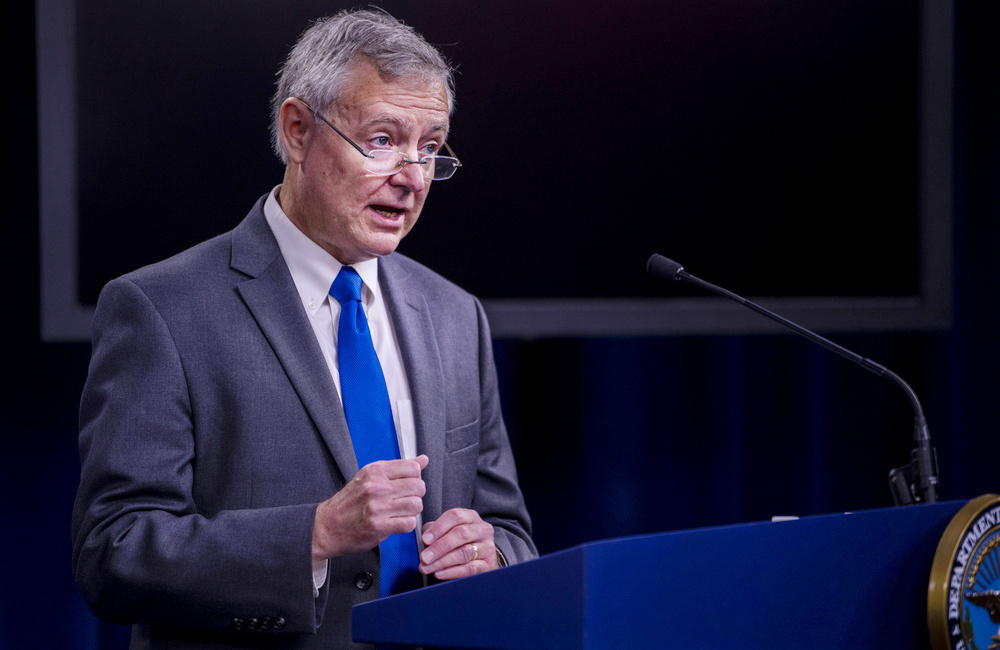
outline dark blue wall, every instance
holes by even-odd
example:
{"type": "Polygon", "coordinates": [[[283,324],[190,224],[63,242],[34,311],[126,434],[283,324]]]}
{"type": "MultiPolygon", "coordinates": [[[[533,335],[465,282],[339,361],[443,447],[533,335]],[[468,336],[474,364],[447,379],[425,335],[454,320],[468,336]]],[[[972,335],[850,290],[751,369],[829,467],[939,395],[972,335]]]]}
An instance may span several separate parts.
{"type": "MultiPolygon", "coordinates": [[[[750,521],[781,514],[804,515],[891,505],[885,473],[907,460],[912,425],[906,400],[893,386],[791,336],[497,341],[496,350],[506,415],[542,553],[603,537],[750,521]]],[[[84,606],[70,574],[69,517],[78,477],[76,409],[90,351],[84,344],[41,344],[38,337],[38,238],[32,2],[14,0],[3,8],[9,115],[3,126],[7,166],[2,225],[3,366],[9,370],[0,408],[0,491],[4,502],[0,548],[0,648],[113,648],[125,644],[124,630],[98,622],[84,606]]],[[[996,403],[1000,394],[1000,307],[1000,225],[1000,91],[997,11],[984,3],[958,2],[954,246],[954,327],[943,333],[838,336],[837,341],[890,367],[909,380],[921,395],[940,456],[943,498],[965,498],[1000,489],[996,403]]]]}

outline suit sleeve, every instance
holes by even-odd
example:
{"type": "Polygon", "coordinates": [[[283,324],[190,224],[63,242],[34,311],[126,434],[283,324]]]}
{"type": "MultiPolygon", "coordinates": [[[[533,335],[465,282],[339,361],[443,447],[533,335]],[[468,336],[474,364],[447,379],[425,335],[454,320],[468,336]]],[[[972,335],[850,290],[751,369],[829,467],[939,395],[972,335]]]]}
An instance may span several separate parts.
{"type": "Polygon", "coordinates": [[[539,553],[531,539],[531,523],[518,485],[515,463],[501,412],[497,377],[488,322],[481,304],[475,300],[479,329],[479,346],[481,419],[482,423],[476,487],[473,500],[473,507],[483,519],[493,525],[496,545],[509,564],[537,558],[539,553]]]}
{"type": "Polygon", "coordinates": [[[126,278],[110,283],[101,294],[95,315],[93,356],[81,403],[80,422],[81,480],[73,515],[73,574],[94,613],[112,622],[157,624],[229,632],[238,631],[237,619],[268,618],[271,632],[314,633],[320,624],[327,592],[312,596],[311,535],[316,504],[200,513],[191,487],[198,459],[191,401],[184,365],[168,326],[146,294],[126,278]]]}

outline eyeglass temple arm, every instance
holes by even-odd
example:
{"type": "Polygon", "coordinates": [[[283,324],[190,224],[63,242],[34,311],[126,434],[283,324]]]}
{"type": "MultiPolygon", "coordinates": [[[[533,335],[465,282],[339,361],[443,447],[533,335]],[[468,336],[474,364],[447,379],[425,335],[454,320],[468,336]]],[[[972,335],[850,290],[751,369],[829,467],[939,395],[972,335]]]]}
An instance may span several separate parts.
{"type": "Polygon", "coordinates": [[[360,153],[367,158],[372,157],[365,152],[362,148],[344,134],[305,101],[300,98],[296,98],[312,112],[319,119],[332,129],[353,147],[360,153]]]}
{"type": "Polygon", "coordinates": [[[456,159],[456,167],[462,166],[456,155],[445,140],[444,146],[452,158],[456,159]]]}

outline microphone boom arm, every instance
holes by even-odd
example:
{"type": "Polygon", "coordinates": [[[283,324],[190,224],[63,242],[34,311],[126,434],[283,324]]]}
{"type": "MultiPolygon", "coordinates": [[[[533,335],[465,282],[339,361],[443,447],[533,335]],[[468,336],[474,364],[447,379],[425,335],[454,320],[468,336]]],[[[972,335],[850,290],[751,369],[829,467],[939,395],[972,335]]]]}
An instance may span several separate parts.
{"type": "Polygon", "coordinates": [[[732,300],[792,330],[800,335],[857,364],[878,376],[887,378],[904,391],[910,401],[914,415],[914,448],[912,452],[910,465],[894,469],[889,474],[890,485],[896,505],[905,505],[916,502],[937,503],[937,486],[938,482],[936,453],[931,445],[929,431],[919,399],[910,385],[897,374],[878,363],[855,353],[735,293],[691,275],[679,264],[655,253],[647,262],[647,272],[663,279],[674,281],[683,279],[704,289],[732,300]]]}

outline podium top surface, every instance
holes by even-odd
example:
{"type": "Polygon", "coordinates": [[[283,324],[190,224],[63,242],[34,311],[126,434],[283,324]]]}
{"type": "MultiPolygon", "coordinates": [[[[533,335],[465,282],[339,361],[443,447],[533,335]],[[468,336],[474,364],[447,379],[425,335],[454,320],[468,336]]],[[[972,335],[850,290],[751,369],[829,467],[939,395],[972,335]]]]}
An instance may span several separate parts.
{"type": "Polygon", "coordinates": [[[448,648],[557,649],[701,647],[928,648],[926,617],[927,580],[937,543],[949,521],[965,502],[955,502],[807,517],[791,521],[754,523],[604,540],[579,546],[503,569],[354,607],[352,632],[355,640],[448,648]]]}

